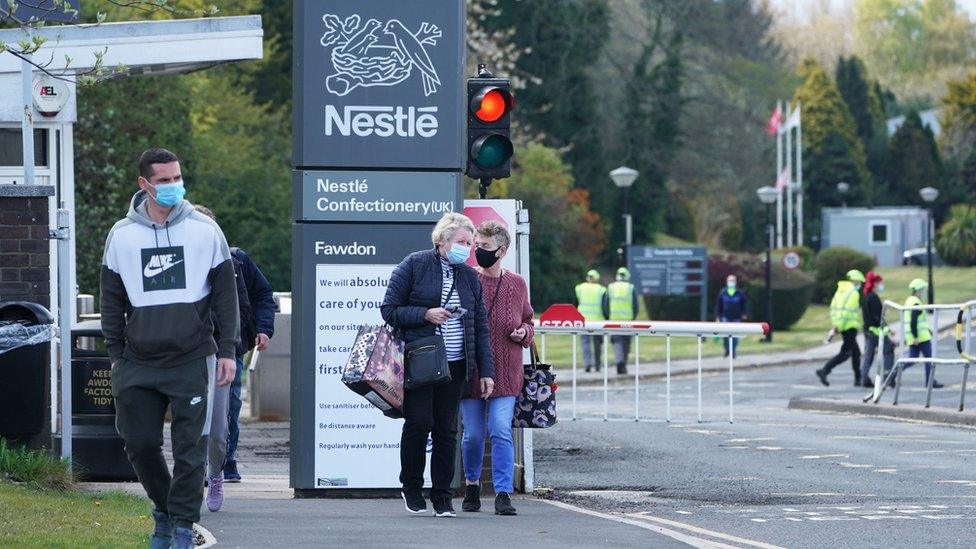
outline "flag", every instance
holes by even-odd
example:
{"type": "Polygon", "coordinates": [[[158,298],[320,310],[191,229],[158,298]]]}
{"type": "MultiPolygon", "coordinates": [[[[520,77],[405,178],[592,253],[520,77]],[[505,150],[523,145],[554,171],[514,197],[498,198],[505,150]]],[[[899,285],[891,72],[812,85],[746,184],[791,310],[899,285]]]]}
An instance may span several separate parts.
{"type": "Polygon", "coordinates": [[[788,169],[784,169],[780,174],[776,181],[775,187],[778,191],[786,188],[788,184],[789,178],[789,173],[788,169]]]}
{"type": "Polygon", "coordinates": [[[790,113],[787,121],[785,125],[787,130],[795,128],[799,126],[800,122],[800,111],[799,107],[793,109],[790,113]]]}
{"type": "Polygon", "coordinates": [[[782,122],[782,112],[778,103],[766,125],[766,132],[770,135],[776,135],[780,126],[782,122]]]}

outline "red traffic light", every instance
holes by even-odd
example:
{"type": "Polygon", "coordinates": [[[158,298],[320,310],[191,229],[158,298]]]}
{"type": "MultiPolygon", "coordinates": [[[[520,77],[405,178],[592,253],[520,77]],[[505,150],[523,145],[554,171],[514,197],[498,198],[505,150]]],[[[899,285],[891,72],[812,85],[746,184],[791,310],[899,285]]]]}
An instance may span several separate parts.
{"type": "Polygon", "coordinates": [[[472,97],[470,108],[477,119],[484,123],[492,123],[501,119],[511,109],[513,102],[512,96],[506,91],[496,87],[485,87],[472,97]]]}

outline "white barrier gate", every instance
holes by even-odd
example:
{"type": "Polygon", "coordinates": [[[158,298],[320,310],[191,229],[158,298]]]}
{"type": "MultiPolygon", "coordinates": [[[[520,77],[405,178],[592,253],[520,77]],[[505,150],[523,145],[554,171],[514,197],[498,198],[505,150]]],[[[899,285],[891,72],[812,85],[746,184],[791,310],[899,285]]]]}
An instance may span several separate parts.
{"type": "MultiPolygon", "coordinates": [[[[666,406],[665,421],[671,422],[671,337],[697,337],[697,422],[702,423],[702,346],[704,338],[717,337],[728,340],[730,345],[736,339],[749,335],[768,335],[769,328],[767,323],[739,323],[660,321],[637,321],[631,322],[609,321],[595,321],[550,325],[544,320],[536,322],[536,332],[542,336],[540,353],[542,362],[546,362],[546,341],[548,335],[572,336],[572,420],[631,421],[630,419],[609,417],[609,336],[634,336],[634,397],[635,411],[633,421],[660,421],[640,417],[640,337],[665,338],[665,396],[666,406]],[[582,418],[577,416],[577,391],[578,381],[577,338],[583,336],[603,336],[603,418],[582,418]]],[[[734,398],[733,385],[735,360],[731,352],[728,359],[729,413],[728,419],[731,424],[734,419],[734,398]]]]}

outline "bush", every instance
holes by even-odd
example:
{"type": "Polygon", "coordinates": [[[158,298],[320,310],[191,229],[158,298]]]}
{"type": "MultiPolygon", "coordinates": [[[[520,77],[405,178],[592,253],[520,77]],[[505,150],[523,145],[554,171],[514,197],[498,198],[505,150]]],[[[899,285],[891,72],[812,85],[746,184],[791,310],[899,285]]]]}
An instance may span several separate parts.
{"type": "Polygon", "coordinates": [[[5,439],[0,438],[0,480],[8,479],[17,482],[26,483],[35,487],[64,491],[70,488],[72,484],[72,476],[67,462],[42,451],[33,451],[23,447],[15,448],[10,447],[5,439]]]}
{"type": "Polygon", "coordinates": [[[857,269],[864,273],[872,270],[875,265],[874,259],[868,255],[853,249],[845,247],[833,247],[822,250],[814,259],[814,268],[815,284],[812,298],[814,302],[827,304],[835,291],[837,281],[846,278],[846,273],[852,269],[857,269]]]}
{"type": "MultiPolygon", "coordinates": [[[[765,317],[765,265],[761,256],[744,253],[725,253],[709,255],[709,267],[706,312],[709,319],[713,318],[716,298],[720,290],[725,287],[727,275],[733,274],[737,277],[739,286],[744,289],[749,297],[751,318],[760,322],[765,317]]],[[[778,263],[774,263],[772,273],[774,304],[774,329],[787,329],[802,316],[810,302],[814,281],[811,276],[799,270],[790,271],[778,263]]],[[[684,320],[699,320],[699,297],[646,297],[645,302],[651,319],[684,320]]]]}
{"type": "Polygon", "coordinates": [[[782,263],[782,258],[789,252],[796,252],[800,257],[801,262],[799,269],[808,272],[813,272],[814,267],[815,253],[812,249],[804,246],[796,246],[798,247],[786,248],[782,248],[773,250],[772,254],[774,262],[782,263]]]}
{"type": "Polygon", "coordinates": [[[934,243],[940,257],[949,265],[960,266],[971,266],[976,265],[976,208],[970,205],[960,204],[952,207],[950,211],[950,218],[939,229],[934,243]]]}
{"type": "MultiPolygon", "coordinates": [[[[778,330],[787,330],[802,317],[811,301],[815,282],[814,278],[801,270],[789,270],[780,263],[774,262],[772,266],[771,276],[773,289],[773,329],[778,330]]],[[[766,307],[766,292],[765,281],[764,277],[750,282],[747,287],[747,291],[753,320],[764,320],[766,307]]]]}

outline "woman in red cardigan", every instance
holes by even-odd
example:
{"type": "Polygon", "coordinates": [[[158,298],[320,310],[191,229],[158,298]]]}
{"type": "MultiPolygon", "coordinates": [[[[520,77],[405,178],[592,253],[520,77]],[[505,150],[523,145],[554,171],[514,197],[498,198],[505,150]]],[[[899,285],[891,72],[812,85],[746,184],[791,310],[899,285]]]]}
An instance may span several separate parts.
{"type": "Polygon", "coordinates": [[[472,388],[467,391],[461,402],[461,413],[464,429],[462,441],[462,453],[466,487],[462,510],[468,512],[480,511],[481,504],[479,483],[484,455],[486,429],[491,438],[492,448],[492,479],[496,494],[495,513],[499,515],[517,515],[510,496],[513,490],[514,454],[512,423],[516,398],[521,391],[523,380],[523,349],[530,346],[534,336],[533,313],[525,281],[520,275],[502,268],[500,260],[505,256],[510,246],[511,236],[503,225],[494,221],[486,221],[477,229],[475,237],[476,253],[484,302],[488,317],[490,347],[494,358],[494,391],[488,399],[481,399],[479,391],[472,388]]]}

